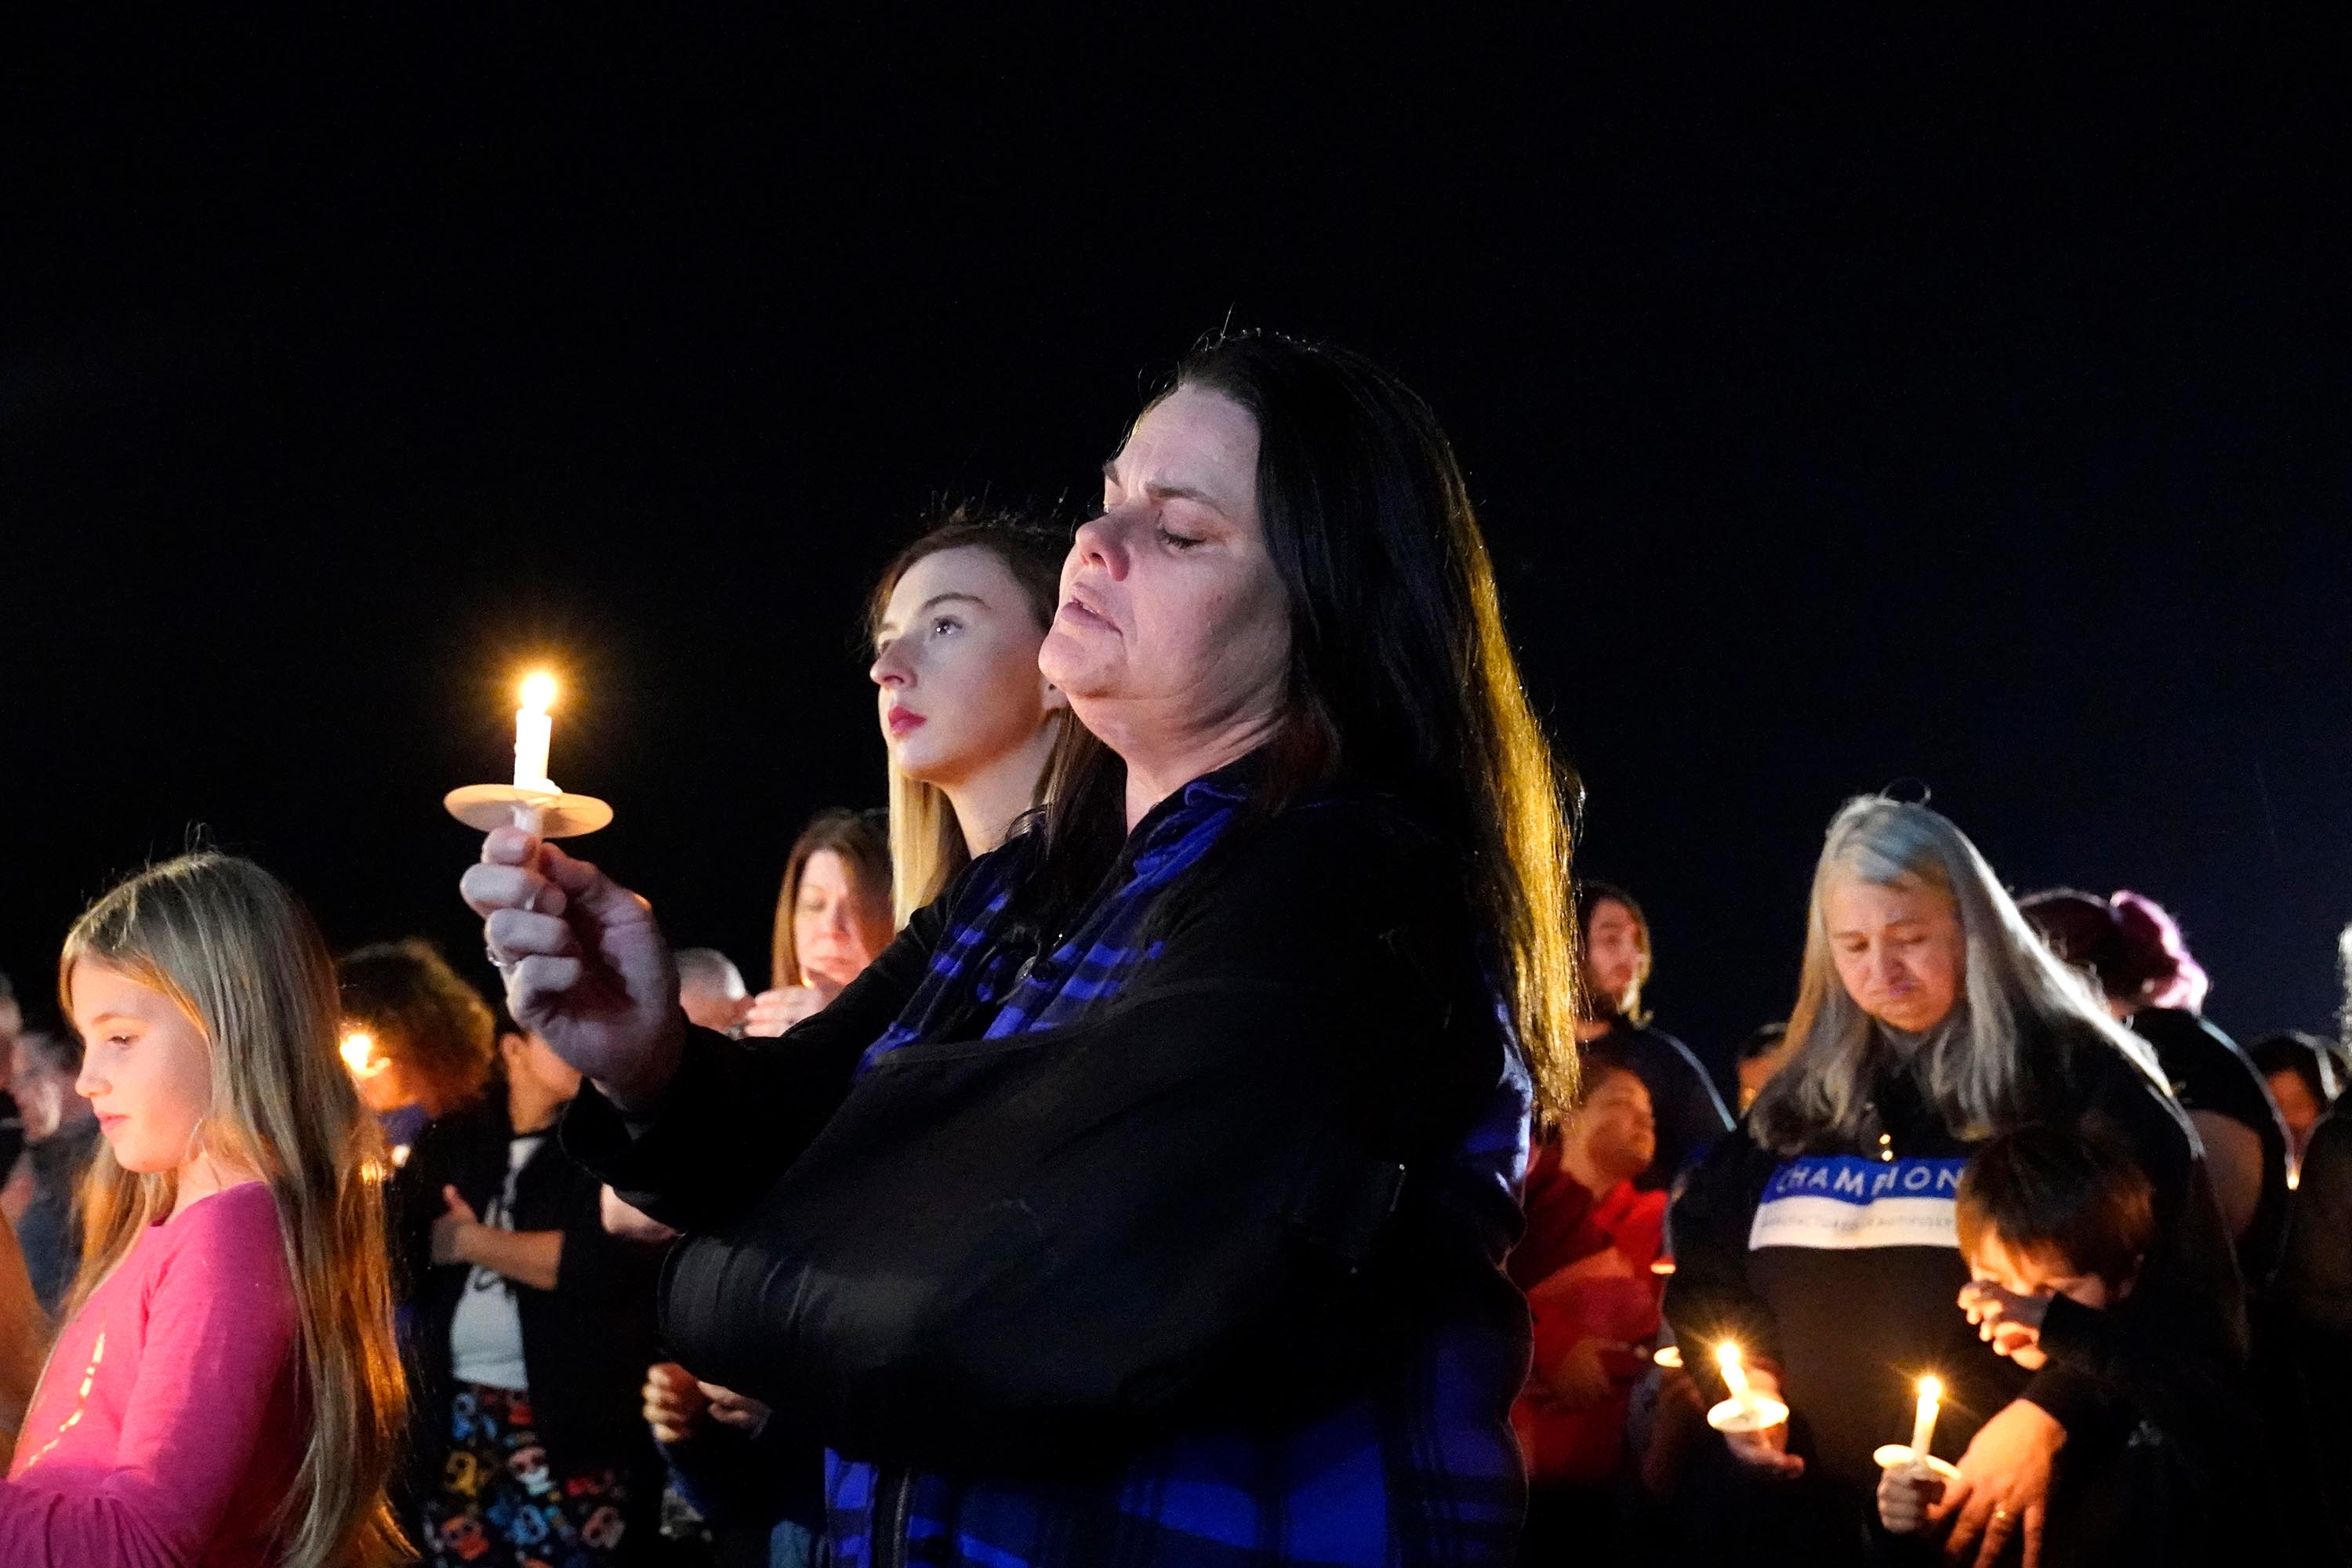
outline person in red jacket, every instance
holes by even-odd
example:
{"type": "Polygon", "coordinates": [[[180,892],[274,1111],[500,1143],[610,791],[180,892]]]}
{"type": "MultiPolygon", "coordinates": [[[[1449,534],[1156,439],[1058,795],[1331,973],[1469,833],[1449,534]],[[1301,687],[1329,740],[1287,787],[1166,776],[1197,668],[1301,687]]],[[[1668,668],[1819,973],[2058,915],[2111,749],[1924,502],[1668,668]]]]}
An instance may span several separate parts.
{"type": "Polygon", "coordinates": [[[1528,1234],[1509,1259],[1509,1273],[1528,1297],[1534,1332],[1533,1372],[1513,1410],[1513,1422],[1528,1463],[1531,1491],[1524,1560],[1536,1561],[1571,1541],[1589,1551],[1612,1526],[1630,1394],[1644,1362],[1637,1346],[1656,1335],[1659,1321],[1659,1278],[1651,1268],[1660,1255],[1667,1194],[1637,1190],[1633,1181],[1654,1157],[1656,1136],[1652,1100],[1641,1079],[1629,1066],[1595,1064],[1582,1104],[1543,1145],[1530,1171],[1526,1199],[1528,1234]]]}

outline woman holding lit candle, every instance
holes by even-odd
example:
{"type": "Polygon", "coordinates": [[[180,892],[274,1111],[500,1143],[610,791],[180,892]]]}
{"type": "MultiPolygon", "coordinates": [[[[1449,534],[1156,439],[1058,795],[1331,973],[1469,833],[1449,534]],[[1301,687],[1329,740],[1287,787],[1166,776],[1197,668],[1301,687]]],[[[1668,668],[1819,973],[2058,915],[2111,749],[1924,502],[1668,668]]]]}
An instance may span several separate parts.
{"type": "Polygon", "coordinates": [[[1748,1350],[1749,1383],[1791,1407],[1788,1426],[1727,1436],[1748,1475],[1795,1483],[1785,1495],[1750,1500],[1763,1516],[1785,1521],[1774,1543],[1796,1562],[1835,1563],[1852,1555],[1878,1478],[1873,1452],[1916,1424],[1917,1377],[1940,1379],[1938,1431],[1961,1476],[1939,1505],[1956,1548],[1991,1561],[2038,1534],[2054,1459],[2086,1398],[2080,1380],[2055,1367],[2029,1375],[1990,1352],[1952,1303],[1970,1276],[1958,1249],[1952,1205],[1968,1153],[1991,1133],[2029,1122],[2098,1121],[2113,1129],[2150,1177],[2164,1226],[2147,1266],[2179,1286],[2166,1295],[2203,1317],[2193,1329],[2243,1348],[2243,1302],[2231,1243],[2186,1122],[2155,1077],[2147,1047],[2110,1018],[2035,938],[1974,847],[1950,822],[1923,806],[1865,796],[1834,819],[1814,877],[1802,980],[1788,1031],[1792,1058],[1760,1095],[1741,1130],[1698,1166],[1672,1215],[1678,1267],[1665,1305],[1682,1343],[1735,1338],[1748,1350]]]}
{"type": "Polygon", "coordinates": [[[829,1442],[827,1522],[837,1561],[1013,1563],[1507,1563],[1517,1542],[1524,1479],[1507,1415],[1528,1361],[1527,1308],[1499,1268],[1513,1235],[1532,1086],[1556,1112],[1572,1103],[1575,1058],[1563,796],[1502,630],[1493,574],[1453,456],[1426,405],[1382,371],[1346,352],[1249,336],[1204,347],[1139,416],[1105,474],[1103,513],[1078,529],[1039,665],[1087,730],[1058,767],[1043,821],[972,862],[835,1004],[775,1046],[685,1031],[665,945],[646,904],[591,868],[511,828],[493,833],[463,886],[504,959],[516,1012],[596,1080],[566,1114],[564,1141],[634,1203],[688,1232],[665,1273],[665,1330],[684,1361],[829,1442]]]}

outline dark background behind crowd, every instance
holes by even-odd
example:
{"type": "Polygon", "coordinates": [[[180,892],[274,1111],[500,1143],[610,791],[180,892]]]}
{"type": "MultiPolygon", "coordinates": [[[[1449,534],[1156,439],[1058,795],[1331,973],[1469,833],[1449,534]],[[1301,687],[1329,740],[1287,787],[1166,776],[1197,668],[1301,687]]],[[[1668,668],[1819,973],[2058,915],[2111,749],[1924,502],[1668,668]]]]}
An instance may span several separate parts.
{"type": "Polygon", "coordinates": [[[1350,342],[1430,395],[1468,467],[1538,700],[1591,791],[1583,869],[1637,888],[1656,926],[1660,1020],[1716,1063],[1791,993],[1803,879],[1828,809],[1853,791],[1920,777],[2016,884],[2143,888],[2175,910],[2218,982],[2210,1012],[2235,1034],[2328,1024],[2331,942],[2352,876],[2352,684],[2345,681],[2347,308],[2331,229],[2343,211],[2342,16],[2153,22],[1808,22],[1790,33],[1583,16],[1524,31],[1155,28],[991,17],[972,37],[887,24],[583,19],[509,11],[121,29],[68,16],[8,49],[13,216],[0,395],[0,563],[11,626],[0,704],[12,837],[0,955],[39,1009],[58,931],[111,873],[181,847],[194,821],[303,888],[338,944],[426,932],[463,963],[478,944],[437,870],[474,852],[436,802],[452,784],[504,776],[515,674],[541,656],[563,672],[553,772],[619,807],[594,854],[641,879],[677,940],[758,953],[782,848],[814,805],[880,798],[855,602],[937,492],[1084,500],[1140,374],[1229,317],[1350,342]]]}

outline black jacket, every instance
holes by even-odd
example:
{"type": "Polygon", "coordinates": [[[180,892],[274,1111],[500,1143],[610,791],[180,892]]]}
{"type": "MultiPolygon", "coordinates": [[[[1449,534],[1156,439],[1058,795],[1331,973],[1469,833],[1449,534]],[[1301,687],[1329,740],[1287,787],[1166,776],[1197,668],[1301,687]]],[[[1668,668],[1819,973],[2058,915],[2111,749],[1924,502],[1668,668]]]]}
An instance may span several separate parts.
{"type": "Polygon", "coordinates": [[[698,1030],[665,1097],[633,1124],[589,1091],[566,1112],[564,1140],[632,1202],[691,1234],[664,1276],[666,1338],[690,1365],[771,1401],[844,1454],[987,1474],[1116,1461],[1120,1451],[1209,1423],[1277,1424],[1371,1386],[1384,1364],[1439,1323],[1476,1323],[1524,1365],[1527,1311],[1497,1264],[1521,1226],[1511,1193],[1447,1185],[1465,1136],[1513,1072],[1462,890],[1459,860],[1378,805],[1340,799],[1286,811],[1235,840],[1118,994],[1076,1023],[997,1040],[961,1038],[904,1046],[852,1085],[857,1058],[907,1005],[980,861],[825,1010],[777,1041],[732,1041],[698,1030]]]}
{"type": "MultiPolygon", "coordinates": [[[[602,1226],[599,1180],[564,1154],[551,1129],[517,1178],[510,1224],[516,1231],[562,1231],[564,1241],[554,1290],[514,1284],[531,1407],[556,1474],[604,1465],[641,1466],[654,1454],[640,1397],[646,1370],[657,1357],[654,1288],[662,1248],[612,1237],[602,1226]]],[[[420,1133],[391,1187],[394,1236],[409,1331],[405,1351],[415,1385],[412,1464],[428,1484],[449,1447],[448,1410],[453,1393],[450,1330],[470,1267],[430,1263],[430,1226],[446,1210],[441,1188],[451,1184],[479,1215],[504,1188],[512,1131],[502,1089],[495,1082],[482,1103],[436,1119],[420,1133]]]]}
{"type": "Polygon", "coordinates": [[[2281,1513],[2263,1467],[2262,1428],[2240,1364],[2226,1342],[2196,1337],[2194,1326],[2208,1319],[2193,1303],[2168,1300],[2161,1281],[2144,1286],[2111,1310],[2093,1310],[2062,1298],[2052,1301],[2041,1341],[2053,1366],[2065,1368],[2095,1389],[2099,1397],[2073,1426],[2059,1458],[2045,1522],[2044,1560],[2059,1563],[2110,1562],[2146,1565],[2284,1562],[2281,1513]]]}

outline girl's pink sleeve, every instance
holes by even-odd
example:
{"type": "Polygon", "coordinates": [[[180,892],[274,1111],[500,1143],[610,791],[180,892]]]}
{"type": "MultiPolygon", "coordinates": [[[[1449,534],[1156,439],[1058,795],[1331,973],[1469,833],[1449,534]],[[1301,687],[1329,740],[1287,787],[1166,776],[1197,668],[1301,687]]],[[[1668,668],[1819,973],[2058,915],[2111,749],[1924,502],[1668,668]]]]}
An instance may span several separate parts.
{"type": "MultiPolygon", "coordinates": [[[[261,1202],[237,1192],[205,1201],[172,1224],[171,1250],[147,1289],[145,1341],[127,1397],[115,1468],[104,1473],[43,1477],[62,1489],[0,1481],[0,1563],[14,1568],[186,1568],[199,1561],[225,1522],[241,1533],[262,1521],[226,1517],[258,1457],[275,1459],[271,1470],[290,1478],[304,1434],[299,1429],[296,1363],[299,1326],[275,1214],[264,1193],[261,1202]]],[[[284,1496],[281,1485],[268,1500],[273,1506],[284,1496]]]]}

